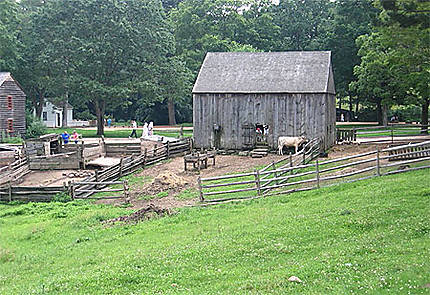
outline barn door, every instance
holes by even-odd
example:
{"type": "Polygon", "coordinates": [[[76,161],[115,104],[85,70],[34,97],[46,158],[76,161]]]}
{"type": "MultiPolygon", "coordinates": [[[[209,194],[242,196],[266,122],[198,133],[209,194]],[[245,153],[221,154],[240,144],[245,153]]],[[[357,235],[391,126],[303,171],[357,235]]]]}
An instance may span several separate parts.
{"type": "Polygon", "coordinates": [[[248,149],[253,148],[255,145],[256,139],[255,134],[256,136],[255,130],[255,126],[252,124],[246,124],[242,125],[242,135],[243,141],[242,139],[243,144],[243,148],[248,149]]]}

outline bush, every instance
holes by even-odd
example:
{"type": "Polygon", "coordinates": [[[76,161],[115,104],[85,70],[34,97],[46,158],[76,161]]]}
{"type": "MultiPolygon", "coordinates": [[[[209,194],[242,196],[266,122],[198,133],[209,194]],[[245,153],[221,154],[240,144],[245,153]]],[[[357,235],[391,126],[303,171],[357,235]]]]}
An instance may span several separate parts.
{"type": "Polygon", "coordinates": [[[35,117],[31,115],[27,115],[26,121],[27,125],[26,136],[28,138],[35,138],[45,134],[49,132],[47,128],[40,119],[35,117]]]}
{"type": "Polygon", "coordinates": [[[62,193],[57,193],[52,199],[51,201],[54,202],[58,202],[65,203],[71,201],[72,201],[72,199],[69,194],[68,194],[65,192],[60,192],[62,193]]]}

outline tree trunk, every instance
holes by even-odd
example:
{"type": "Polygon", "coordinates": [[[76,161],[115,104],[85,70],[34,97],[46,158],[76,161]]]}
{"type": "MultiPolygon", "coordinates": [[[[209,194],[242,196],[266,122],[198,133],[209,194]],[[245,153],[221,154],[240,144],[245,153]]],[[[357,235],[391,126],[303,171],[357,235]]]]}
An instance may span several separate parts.
{"type": "Polygon", "coordinates": [[[382,111],[382,105],[380,100],[378,100],[377,103],[377,117],[378,125],[383,125],[382,116],[383,116],[382,111]]]}
{"type": "Polygon", "coordinates": [[[354,121],[358,118],[359,106],[359,100],[357,96],[356,101],[355,112],[354,117],[355,115],[354,121]]]}
{"type": "Polygon", "coordinates": [[[68,93],[66,92],[65,98],[63,102],[62,120],[62,127],[64,128],[68,127],[68,114],[67,110],[68,104],[68,93]]]}
{"type": "Polygon", "coordinates": [[[168,113],[169,125],[176,125],[175,110],[174,102],[170,97],[168,100],[168,113]]]}
{"type": "Polygon", "coordinates": [[[39,92],[38,95],[39,99],[38,101],[34,101],[34,105],[36,112],[36,117],[40,119],[41,119],[42,115],[43,107],[45,101],[43,92],[39,92]]]}
{"type": "MultiPolygon", "coordinates": [[[[421,124],[424,125],[428,125],[429,123],[428,116],[429,118],[429,105],[430,101],[427,99],[423,102],[422,106],[421,117],[421,124]]],[[[422,127],[421,132],[421,134],[428,134],[428,126],[424,127],[422,127]]]]}
{"type": "Polygon", "coordinates": [[[95,104],[96,115],[97,121],[97,135],[101,136],[104,135],[104,120],[105,106],[105,102],[103,101],[96,101],[95,104]]]}
{"type": "Polygon", "coordinates": [[[382,104],[382,120],[383,126],[388,126],[388,105],[384,104],[383,106],[382,104]]]}

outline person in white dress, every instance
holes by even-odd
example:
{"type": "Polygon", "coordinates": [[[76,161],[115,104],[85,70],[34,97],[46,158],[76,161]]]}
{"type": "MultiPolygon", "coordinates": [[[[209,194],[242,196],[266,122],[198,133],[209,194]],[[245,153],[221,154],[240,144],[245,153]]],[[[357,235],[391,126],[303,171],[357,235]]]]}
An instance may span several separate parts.
{"type": "Polygon", "coordinates": [[[149,134],[148,123],[145,122],[143,126],[142,133],[142,134],[141,138],[145,138],[148,137],[149,134]]]}

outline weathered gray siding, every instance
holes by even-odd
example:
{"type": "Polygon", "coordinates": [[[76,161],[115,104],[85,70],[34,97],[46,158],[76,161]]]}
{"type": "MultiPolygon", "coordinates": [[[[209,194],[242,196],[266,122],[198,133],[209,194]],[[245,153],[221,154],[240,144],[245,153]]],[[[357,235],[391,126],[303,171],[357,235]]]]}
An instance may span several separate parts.
{"type": "Polygon", "coordinates": [[[215,136],[213,129],[214,124],[221,126],[220,148],[229,149],[240,149],[244,147],[242,125],[247,124],[266,124],[270,126],[267,142],[273,148],[277,148],[277,137],[282,136],[298,136],[303,135],[309,138],[322,138],[326,149],[335,142],[335,99],[333,94],[271,94],[193,94],[193,115],[194,137],[195,146],[207,148],[214,146],[215,136]]]}
{"type": "Polygon", "coordinates": [[[18,136],[16,135],[24,136],[26,131],[25,110],[25,102],[26,98],[25,94],[17,84],[14,80],[5,80],[0,86],[0,138],[3,134],[7,134],[8,128],[8,119],[13,119],[13,132],[10,136],[18,136]],[[12,95],[12,109],[8,109],[8,102],[7,97],[12,95]]]}

